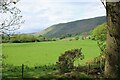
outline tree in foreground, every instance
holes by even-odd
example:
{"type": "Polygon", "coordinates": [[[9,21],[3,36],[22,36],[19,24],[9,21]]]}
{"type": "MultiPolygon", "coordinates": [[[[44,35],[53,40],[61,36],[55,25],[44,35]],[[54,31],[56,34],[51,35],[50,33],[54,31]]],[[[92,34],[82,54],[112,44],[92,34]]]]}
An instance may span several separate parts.
{"type": "Polygon", "coordinates": [[[120,1],[118,0],[107,0],[105,8],[106,8],[107,16],[107,23],[108,27],[106,28],[108,28],[107,39],[106,54],[106,58],[105,69],[105,76],[109,78],[119,78],[120,74],[120,9],[119,11],[120,7],[120,1]]]}

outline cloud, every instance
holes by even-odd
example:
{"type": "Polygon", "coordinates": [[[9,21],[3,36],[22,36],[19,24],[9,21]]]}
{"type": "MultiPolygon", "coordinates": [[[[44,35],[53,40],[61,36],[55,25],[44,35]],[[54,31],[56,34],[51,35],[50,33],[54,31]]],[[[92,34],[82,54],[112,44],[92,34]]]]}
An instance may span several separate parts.
{"type": "Polygon", "coordinates": [[[20,1],[17,5],[18,8],[22,11],[21,15],[23,15],[23,20],[24,18],[25,22],[22,26],[20,30],[16,31],[19,32],[24,33],[28,33],[40,31],[54,24],[63,23],[77,20],[89,18],[94,17],[101,16],[105,15],[105,11],[104,7],[100,1],[98,0],[28,0],[30,1],[24,0],[20,0],[20,1]]]}

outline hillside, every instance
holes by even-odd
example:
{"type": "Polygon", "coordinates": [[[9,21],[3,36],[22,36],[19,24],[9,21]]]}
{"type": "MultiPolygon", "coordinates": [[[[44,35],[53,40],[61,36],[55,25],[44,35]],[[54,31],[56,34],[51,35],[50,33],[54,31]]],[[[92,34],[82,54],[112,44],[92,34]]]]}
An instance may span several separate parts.
{"type": "Polygon", "coordinates": [[[39,33],[40,34],[41,34],[47,37],[52,37],[50,38],[55,37],[60,37],[61,35],[70,34],[79,34],[84,32],[88,32],[98,25],[102,24],[102,23],[106,22],[106,17],[104,16],[100,17],[98,17],[87,19],[79,20],[71,22],[66,23],[62,23],[54,25],[51,26],[39,33]]]}

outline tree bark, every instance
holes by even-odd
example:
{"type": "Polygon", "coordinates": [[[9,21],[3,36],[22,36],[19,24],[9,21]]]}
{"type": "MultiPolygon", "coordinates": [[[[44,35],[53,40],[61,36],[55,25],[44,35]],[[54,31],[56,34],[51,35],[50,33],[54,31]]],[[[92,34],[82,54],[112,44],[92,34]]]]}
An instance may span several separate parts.
{"type": "Polygon", "coordinates": [[[108,78],[119,78],[120,76],[120,2],[106,2],[107,19],[108,27],[107,40],[106,55],[105,70],[105,76],[108,78]]]}

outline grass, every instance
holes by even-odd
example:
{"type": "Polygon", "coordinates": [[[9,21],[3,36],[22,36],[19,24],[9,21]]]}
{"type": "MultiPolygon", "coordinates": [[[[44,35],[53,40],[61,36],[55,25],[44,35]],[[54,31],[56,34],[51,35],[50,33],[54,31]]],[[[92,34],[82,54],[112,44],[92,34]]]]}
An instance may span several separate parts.
{"type": "MultiPolygon", "coordinates": [[[[24,78],[38,78],[42,76],[44,76],[50,73],[54,73],[59,71],[56,69],[56,65],[51,65],[45,66],[47,65],[41,66],[39,66],[29,67],[25,65],[24,67],[24,71],[23,75],[24,73],[24,78]]],[[[2,72],[2,76],[5,78],[10,77],[20,77],[18,78],[22,77],[22,69],[21,71],[22,67],[20,66],[7,65],[9,64],[5,65],[4,64],[4,68],[2,72]]]]}
{"type": "MultiPolygon", "coordinates": [[[[7,56],[6,60],[5,61],[6,63],[15,65],[16,66],[21,66],[19,65],[23,64],[33,67],[31,66],[40,65],[44,65],[55,64],[57,61],[59,56],[66,50],[77,48],[82,48],[82,51],[85,56],[85,59],[79,62],[83,65],[84,65],[87,60],[90,60],[99,55],[100,52],[96,42],[91,40],[77,40],[79,41],[74,40],[72,41],[63,41],[47,42],[42,42],[26,43],[9,43],[3,44],[2,50],[3,54],[7,56]]],[[[77,65],[77,62],[76,63],[77,65]]]]}

